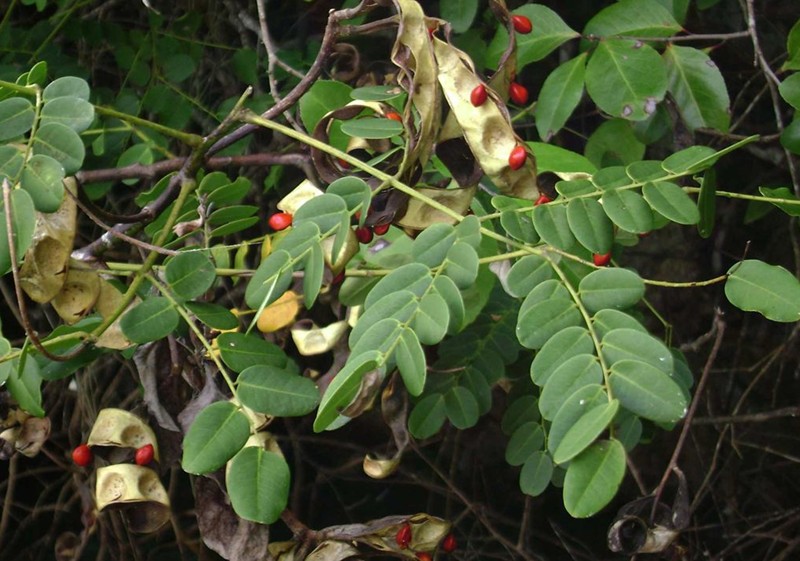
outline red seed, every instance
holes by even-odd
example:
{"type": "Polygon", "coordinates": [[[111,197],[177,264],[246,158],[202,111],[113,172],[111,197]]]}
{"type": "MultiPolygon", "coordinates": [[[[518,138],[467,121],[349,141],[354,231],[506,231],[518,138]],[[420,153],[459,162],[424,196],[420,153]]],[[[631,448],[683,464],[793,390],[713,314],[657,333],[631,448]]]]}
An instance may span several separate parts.
{"type": "Polygon", "coordinates": [[[417,551],[416,556],[419,561],[432,561],[432,557],[430,553],[426,552],[418,552],[417,551]]]}
{"type": "Polygon", "coordinates": [[[281,213],[276,213],[271,216],[268,221],[269,226],[276,231],[280,231],[285,229],[291,225],[293,218],[291,214],[283,212],[279,212],[281,213]]]}
{"type": "Polygon", "coordinates": [[[137,465],[144,466],[148,464],[153,461],[154,455],[154,448],[152,444],[147,444],[136,450],[135,457],[135,462],[137,465]]]}
{"type": "Polygon", "coordinates": [[[442,550],[446,553],[450,553],[454,551],[457,547],[457,543],[454,535],[450,532],[444,539],[442,543],[442,550]]]}
{"type": "Polygon", "coordinates": [[[410,524],[407,523],[402,526],[398,530],[395,537],[395,541],[401,549],[406,549],[411,542],[412,534],[412,528],[410,524]]]}
{"type": "Polygon", "coordinates": [[[93,459],[93,454],[90,448],[87,444],[81,444],[72,451],[72,459],[75,464],[81,467],[85,467],[91,464],[93,459]]]}
{"type": "Polygon", "coordinates": [[[553,200],[545,194],[541,194],[534,204],[537,206],[551,202],[553,200]]]}
{"type": "Polygon", "coordinates": [[[510,98],[515,104],[520,105],[524,105],[528,102],[529,94],[527,88],[516,82],[511,82],[509,86],[509,94],[510,98]]]}
{"type": "Polygon", "coordinates": [[[611,252],[603,254],[593,254],[593,262],[596,266],[600,267],[605,266],[610,262],[611,258],[611,252]]]}
{"type": "Polygon", "coordinates": [[[373,229],[374,234],[380,236],[386,234],[389,229],[390,225],[391,224],[388,223],[384,224],[379,224],[374,226],[373,229]]]}
{"type": "Polygon", "coordinates": [[[349,169],[352,167],[350,163],[341,158],[338,158],[338,162],[341,167],[345,169],[349,169]]]}
{"type": "Polygon", "coordinates": [[[651,232],[647,231],[649,232],[642,232],[638,234],[638,237],[641,239],[649,236],[651,232]]]}
{"type": "Polygon", "coordinates": [[[471,91],[470,96],[470,100],[473,106],[477,107],[482,105],[486,102],[488,95],[485,85],[480,84],[471,91]]]}
{"type": "Polygon", "coordinates": [[[532,23],[529,18],[523,15],[517,15],[512,16],[511,20],[514,28],[517,33],[524,34],[529,34],[532,30],[532,23]]]}
{"type": "Polygon", "coordinates": [[[331,282],[332,285],[336,285],[340,284],[344,281],[345,277],[345,273],[344,271],[340,271],[337,275],[334,276],[331,282]]]}
{"type": "Polygon", "coordinates": [[[364,226],[356,229],[355,234],[358,241],[363,244],[369,244],[373,239],[373,230],[369,227],[364,226]]]}
{"type": "Polygon", "coordinates": [[[402,123],[402,117],[399,113],[395,112],[389,112],[385,115],[387,119],[389,119],[394,120],[402,123]]]}
{"type": "Polygon", "coordinates": [[[511,152],[508,159],[509,167],[513,170],[517,170],[523,167],[527,158],[527,153],[524,147],[518,144],[511,152]]]}

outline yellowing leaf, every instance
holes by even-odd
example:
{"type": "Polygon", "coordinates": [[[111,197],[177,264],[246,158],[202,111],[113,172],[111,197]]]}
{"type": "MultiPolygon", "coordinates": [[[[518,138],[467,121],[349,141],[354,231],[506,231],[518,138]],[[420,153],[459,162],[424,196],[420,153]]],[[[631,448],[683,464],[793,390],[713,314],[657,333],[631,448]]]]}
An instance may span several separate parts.
{"type": "Polygon", "coordinates": [[[61,290],[52,301],[52,305],[61,318],[68,324],[73,324],[89,313],[97,301],[100,291],[100,279],[98,273],[94,270],[76,268],[73,263],[69,270],[67,277],[61,290]]]}
{"type": "Polygon", "coordinates": [[[300,309],[300,297],[290,289],[263,310],[257,321],[257,327],[261,332],[266,333],[273,332],[292,324],[300,309]]]}

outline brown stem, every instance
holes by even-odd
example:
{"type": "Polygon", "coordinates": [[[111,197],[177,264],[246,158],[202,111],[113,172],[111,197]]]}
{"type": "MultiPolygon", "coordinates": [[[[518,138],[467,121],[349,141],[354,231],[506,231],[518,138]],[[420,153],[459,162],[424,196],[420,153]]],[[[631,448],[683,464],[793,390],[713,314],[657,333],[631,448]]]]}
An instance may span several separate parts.
{"type": "Polygon", "coordinates": [[[681,433],[668,465],[654,494],[654,499],[649,521],[654,521],[659,501],[667,482],[675,467],[684,445],[700,402],[700,397],[707,382],[725,333],[726,324],[722,318],[722,313],[718,308],[715,313],[714,323],[716,327],[716,336],[699,381],[689,409],[685,418],[681,433]]]}

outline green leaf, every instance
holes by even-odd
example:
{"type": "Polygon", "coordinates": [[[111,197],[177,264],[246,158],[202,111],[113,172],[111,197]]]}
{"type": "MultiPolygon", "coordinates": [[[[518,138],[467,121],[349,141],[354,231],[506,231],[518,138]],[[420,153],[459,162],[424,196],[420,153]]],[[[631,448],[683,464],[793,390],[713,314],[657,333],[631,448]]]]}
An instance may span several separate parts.
{"type": "Polygon", "coordinates": [[[41,112],[41,123],[58,122],[68,127],[77,132],[81,132],[87,129],[91,124],[94,119],[94,106],[87,101],[78,97],[72,96],[64,96],[56,98],[45,103],[41,112]]]}
{"type": "Polygon", "coordinates": [[[301,221],[300,224],[295,223],[289,230],[287,234],[279,240],[274,249],[287,252],[293,260],[301,260],[304,255],[314,245],[318,245],[320,241],[320,230],[315,222],[311,221],[301,221]]]}
{"type": "Polygon", "coordinates": [[[609,332],[615,329],[625,328],[637,330],[644,333],[648,333],[642,324],[633,317],[623,312],[613,309],[608,308],[599,310],[591,319],[598,337],[602,338],[609,332]]]}
{"type": "Polygon", "coordinates": [[[520,473],[520,489],[524,494],[535,497],[541,494],[549,485],[551,477],[553,473],[553,465],[552,461],[547,453],[542,451],[537,451],[532,454],[524,464],[520,473]]]}
{"type": "MultiPolygon", "coordinates": [[[[21,262],[32,241],[35,228],[36,219],[34,202],[26,190],[14,189],[10,194],[12,225],[14,236],[17,261],[21,262]]],[[[10,242],[8,238],[7,229],[8,214],[4,201],[0,197],[0,248],[0,275],[7,273],[11,268],[10,242]]]]}
{"type": "Polygon", "coordinates": [[[2,145],[0,148],[0,183],[3,178],[8,178],[10,183],[15,183],[18,176],[22,169],[24,162],[23,152],[19,147],[12,145],[2,145]]]}
{"type": "Polygon", "coordinates": [[[541,89],[534,113],[537,130],[543,140],[548,141],[561,130],[580,101],[583,93],[587,53],[583,53],[578,56],[564,63],[548,75],[541,89]]]}
{"type": "Polygon", "coordinates": [[[435,292],[428,292],[421,300],[416,314],[412,323],[412,327],[420,342],[427,345],[437,344],[443,339],[446,334],[449,323],[449,313],[447,304],[441,296],[435,292]]]}
{"type": "Polygon", "coordinates": [[[758,260],[745,260],[729,268],[725,289],[726,296],[733,305],[745,311],[756,311],[772,321],[785,322],[794,322],[800,320],[800,281],[791,273],[783,267],[768,264],[758,260]]]}
{"type": "Polygon", "coordinates": [[[615,308],[620,309],[632,307],[644,296],[645,286],[640,276],[634,271],[618,268],[603,268],[594,271],[582,279],[579,285],[579,294],[582,302],[589,312],[594,312],[606,308],[615,308]]]}
{"type": "Polygon", "coordinates": [[[548,432],[547,447],[552,454],[559,446],[564,437],[585,413],[599,406],[609,403],[608,396],[602,385],[597,384],[590,384],[581,388],[567,397],[562,405],[558,410],[553,419],[548,432]]]}
{"type": "Polygon", "coordinates": [[[356,324],[350,333],[348,341],[350,348],[355,348],[364,335],[368,334],[378,322],[386,318],[392,318],[402,323],[409,322],[419,307],[419,301],[413,293],[407,290],[399,290],[385,296],[376,305],[372,306],[360,315],[356,324]]]}
{"type": "Polygon", "coordinates": [[[437,294],[442,297],[446,304],[448,309],[449,317],[448,334],[454,334],[460,331],[465,325],[465,307],[462,295],[455,283],[449,277],[440,275],[434,279],[434,288],[437,294]]]}
{"type": "Polygon", "coordinates": [[[532,381],[539,386],[544,386],[554,371],[563,363],[575,356],[583,354],[591,354],[594,350],[594,344],[587,329],[579,326],[573,326],[565,329],[556,334],[537,352],[531,365],[530,372],[532,381]]]}
{"type": "Polygon", "coordinates": [[[443,263],[450,249],[456,241],[455,229],[452,225],[443,223],[434,223],[420,233],[418,237],[414,240],[411,250],[411,254],[415,261],[419,262],[429,267],[436,267],[443,263]]]}
{"type": "Polygon", "coordinates": [[[645,150],[645,145],[636,138],[631,124],[623,119],[613,119],[603,123],[592,133],[585,147],[585,155],[594,165],[601,168],[614,165],[629,164],[639,160],[643,157],[645,150]]]}
{"type": "Polygon", "coordinates": [[[569,226],[577,241],[592,253],[604,254],[610,252],[614,238],[613,226],[602,206],[597,199],[591,198],[572,199],[567,206],[567,214],[569,226]]]}
{"type": "Polygon", "coordinates": [[[479,406],[474,396],[464,386],[454,386],[444,395],[445,409],[446,414],[453,426],[459,429],[466,429],[473,426],[477,423],[479,416],[479,406]]]}
{"type": "Polygon", "coordinates": [[[265,340],[259,336],[240,333],[221,333],[216,340],[222,360],[228,367],[237,372],[241,372],[250,367],[257,365],[273,366],[285,370],[289,361],[283,350],[277,345],[265,340]]]}
{"type": "Polygon", "coordinates": [[[434,435],[440,430],[446,418],[444,395],[438,393],[434,393],[423,398],[413,409],[409,417],[408,424],[410,433],[417,439],[424,439],[434,435]]]}
{"type": "Polygon", "coordinates": [[[35,118],[35,114],[33,106],[27,99],[20,97],[12,97],[7,99],[0,101],[0,141],[12,139],[23,135],[32,129],[35,118]]]}
{"type": "Polygon", "coordinates": [[[349,224],[349,217],[347,214],[347,206],[344,200],[338,196],[326,193],[312,198],[300,207],[293,218],[293,225],[296,227],[300,226],[305,222],[311,222],[317,225],[319,229],[323,234],[336,230],[342,222],[343,216],[346,216],[349,224]]]}
{"type": "Polygon", "coordinates": [[[563,499],[566,510],[575,518],[584,518],[594,515],[610,502],[616,494],[623,479],[626,467],[626,454],[621,443],[614,439],[596,442],[571,462],[568,468],[564,482],[563,499]]]}
{"type": "Polygon", "coordinates": [[[653,229],[653,215],[650,207],[641,195],[631,190],[612,189],[604,192],[602,196],[602,203],[603,209],[612,221],[623,230],[634,233],[647,233],[653,229]]]}
{"type": "Polygon", "coordinates": [[[448,21],[455,33],[463,33],[471,27],[477,13],[478,5],[478,0],[441,0],[440,5],[440,17],[448,21]]]}
{"type": "Polygon", "coordinates": [[[602,369],[598,360],[593,354],[580,354],[566,360],[550,375],[545,384],[539,400],[539,409],[544,419],[552,420],[567,398],[585,386],[592,384],[600,384],[603,379],[602,369]]]}
{"type": "Polygon", "coordinates": [[[20,359],[11,360],[11,366],[6,383],[9,392],[23,410],[37,417],[45,417],[45,412],[42,406],[41,384],[42,380],[38,363],[29,355],[25,355],[22,370],[20,372],[20,359]]]}
{"type": "Polygon", "coordinates": [[[770,203],[779,208],[785,213],[790,216],[800,216],[800,201],[790,189],[786,187],[771,188],[767,187],[759,187],[759,191],[766,197],[773,199],[784,199],[783,201],[779,200],[775,201],[771,199],[770,203]]]}
{"type": "Polygon", "coordinates": [[[292,268],[291,264],[292,258],[288,252],[283,250],[276,250],[271,253],[259,266],[248,284],[245,293],[245,301],[250,308],[258,310],[262,305],[266,306],[273,302],[283,294],[289,287],[292,281],[292,268]]]}
{"type": "Polygon", "coordinates": [[[655,211],[671,221],[681,224],[689,225],[699,223],[700,215],[695,203],[681,187],[671,182],[660,181],[658,182],[645,184],[642,190],[645,199],[655,211]]]}
{"type": "MultiPolygon", "coordinates": [[[[357,208],[368,209],[370,205],[371,195],[371,190],[369,186],[363,179],[352,176],[347,176],[336,180],[328,186],[326,192],[337,196],[344,200],[347,208],[348,212],[355,211],[357,208]]],[[[362,213],[362,217],[366,219],[366,213],[362,213]]]]}
{"type": "Polygon", "coordinates": [[[79,135],[72,129],[61,123],[49,122],[40,127],[34,139],[33,150],[35,154],[42,154],[52,157],[63,165],[66,174],[73,174],[81,168],[85,154],[85,148],[79,135]]]}
{"type": "Polygon", "coordinates": [[[279,417],[302,416],[312,411],[320,401],[320,393],[315,383],[308,378],[268,365],[255,365],[247,368],[241,372],[237,379],[238,394],[242,403],[255,411],[272,416],[279,417]]]}
{"type": "Polygon", "coordinates": [[[31,157],[26,163],[21,176],[21,186],[29,193],[37,211],[45,213],[55,212],[59,207],[64,197],[64,191],[63,179],[65,174],[63,166],[57,161],[46,155],[38,154],[31,157]]]}
{"type": "Polygon", "coordinates": [[[505,434],[510,435],[515,432],[517,428],[526,423],[538,421],[540,417],[537,405],[538,401],[536,397],[532,395],[525,395],[516,399],[509,404],[503,416],[501,424],[501,429],[505,434]]]}
{"type": "Polygon", "coordinates": [[[661,370],[645,362],[637,360],[626,359],[615,362],[610,368],[609,385],[611,394],[620,401],[622,406],[641,417],[657,422],[674,423],[681,419],[686,413],[687,401],[679,385],[661,370]]]}
{"type": "Polygon", "coordinates": [[[321,432],[330,426],[339,416],[339,412],[345,408],[356,395],[362,379],[365,374],[380,367],[382,363],[382,354],[373,350],[355,356],[351,355],[343,369],[337,373],[323,395],[314,424],[314,432],[321,432]]]}
{"type": "Polygon", "coordinates": [[[188,251],[181,253],[170,259],[165,268],[166,281],[177,298],[181,300],[191,300],[204,294],[213,284],[216,278],[216,272],[213,264],[204,251],[188,251]]]}
{"type": "Polygon", "coordinates": [[[81,99],[85,101],[89,101],[90,92],[90,88],[87,82],[80,78],[72,76],[65,76],[56,79],[45,87],[43,94],[43,100],[46,102],[60,97],[69,96],[73,96],[81,99]]]}
{"type": "Polygon", "coordinates": [[[580,417],[564,436],[553,454],[553,463],[562,464],[571,460],[586,449],[609,425],[619,409],[619,401],[615,399],[607,403],[590,409],[580,417]]]}
{"type": "Polygon", "coordinates": [[[471,286],[475,283],[478,274],[479,266],[479,258],[475,249],[470,245],[464,242],[457,242],[451,246],[447,253],[444,270],[444,274],[453,280],[457,287],[462,288],[467,288],[471,286]]]}
{"type": "Polygon", "coordinates": [[[660,161],[656,160],[641,160],[643,161],[634,162],[626,167],[626,173],[635,183],[643,183],[647,181],[651,181],[665,177],[667,174],[663,168],[660,161]]]}
{"type": "Polygon", "coordinates": [[[519,316],[516,331],[518,339],[523,346],[533,349],[541,348],[553,335],[568,327],[579,325],[581,321],[581,315],[574,303],[570,300],[557,298],[535,304],[519,316]]]}
{"type": "Polygon", "coordinates": [[[416,396],[420,395],[424,389],[426,377],[426,361],[424,352],[416,335],[410,328],[405,327],[401,332],[394,356],[405,386],[410,394],[416,396]]]}
{"type": "Polygon", "coordinates": [[[715,222],[716,200],[716,172],[714,168],[709,168],[703,176],[701,183],[701,187],[697,202],[700,219],[697,226],[699,235],[704,238],[709,238],[713,230],[715,222]]]}
{"type": "Polygon", "coordinates": [[[606,333],[602,340],[602,351],[607,363],[612,365],[616,362],[621,360],[632,359],[645,362],[669,375],[673,372],[674,364],[672,355],[668,348],[658,339],[646,332],[637,329],[619,328],[606,333]]]}
{"type": "Polygon", "coordinates": [[[343,132],[349,136],[357,138],[370,139],[379,139],[390,138],[402,134],[404,130],[403,124],[392,119],[381,117],[365,117],[343,122],[341,127],[343,132]]]}
{"type": "Polygon", "coordinates": [[[527,142],[528,146],[532,149],[536,158],[537,169],[540,174],[549,171],[565,173],[583,173],[592,174],[597,171],[595,166],[584,156],[558,146],[539,142],[527,142]]]}
{"type": "Polygon", "coordinates": [[[290,470],[284,458],[259,446],[247,446],[239,451],[230,462],[230,467],[226,474],[226,485],[232,506],[237,515],[241,518],[262,524],[271,524],[277,521],[287,505],[290,486],[290,470]]]}
{"type": "MultiPolygon", "coordinates": [[[[533,224],[532,215],[526,207],[526,211],[508,210],[501,211],[500,222],[501,226],[509,236],[528,244],[534,244],[539,241],[539,237],[533,224]]],[[[528,207],[529,203],[524,206],[528,207]]]]}
{"type": "Polygon", "coordinates": [[[787,39],[787,51],[788,55],[787,59],[782,66],[780,70],[800,70],[800,18],[794,24],[789,32],[787,39]]]}
{"type": "Polygon", "coordinates": [[[371,290],[365,300],[364,307],[367,309],[389,293],[399,290],[408,290],[420,297],[428,288],[432,281],[429,269],[420,263],[409,263],[394,270],[388,275],[380,280],[371,290]]]}
{"type": "Polygon", "coordinates": [[[217,304],[205,302],[186,302],[184,304],[189,311],[197,317],[197,319],[207,326],[217,330],[227,330],[234,329],[239,326],[239,319],[229,310],[217,304]]]}
{"type": "Polygon", "coordinates": [[[303,285],[304,301],[306,308],[311,308],[318,295],[322,285],[325,268],[324,255],[322,250],[319,245],[312,246],[308,257],[305,262],[304,269],[303,285]]]}
{"type": "Polygon", "coordinates": [[[230,402],[216,402],[203,409],[197,416],[190,427],[183,441],[182,467],[184,471],[194,474],[204,474],[213,472],[220,468],[238,452],[244,445],[250,435],[250,426],[246,415],[230,402]]]}
{"type": "Polygon", "coordinates": [[[533,220],[537,231],[543,240],[547,243],[563,250],[569,250],[575,242],[575,239],[569,225],[566,209],[564,205],[544,204],[535,207],[533,213],[533,220]]]}
{"type": "Polygon", "coordinates": [[[784,129],[780,136],[780,142],[783,147],[795,154],[800,154],[800,119],[795,119],[784,129]]]}
{"type": "Polygon", "coordinates": [[[612,116],[635,121],[643,120],[654,113],[658,102],[662,101],[667,90],[667,74],[665,62],[653,48],[640,42],[629,40],[603,40],[598,45],[587,65],[585,79],[587,91],[600,109],[612,116]]]}
{"type": "Polygon", "coordinates": [[[711,166],[716,160],[710,157],[717,153],[714,149],[706,146],[694,145],[682,150],[671,155],[662,162],[662,167],[667,171],[671,173],[684,175],[690,171],[701,171],[711,166]]]}
{"type": "MultiPolygon", "coordinates": [[[[527,16],[534,25],[531,33],[524,35],[516,34],[517,50],[517,64],[520,69],[532,62],[541,60],[563,43],[580,35],[570,28],[555,11],[543,5],[537,4],[525,4],[511,13],[527,16]]],[[[498,60],[508,44],[509,38],[506,28],[501,26],[497,31],[489,46],[487,58],[492,68],[496,68],[498,60]]]]}
{"type": "Polygon", "coordinates": [[[218,207],[223,207],[240,202],[245,197],[252,187],[250,180],[245,177],[239,177],[233,182],[228,182],[226,176],[223,175],[224,183],[215,187],[208,195],[207,200],[210,205],[212,203],[218,207]]]}
{"type": "Polygon", "coordinates": [[[626,36],[647,37],[669,37],[681,31],[681,27],[669,11],[654,0],[621,0],[601,10],[591,18],[584,28],[583,37],[591,35],[602,37],[622,35],[626,36]]]}
{"type": "Polygon", "coordinates": [[[513,466],[518,466],[524,464],[534,453],[542,451],[545,439],[544,432],[541,425],[535,422],[527,422],[516,429],[509,440],[506,450],[505,455],[506,462],[513,466]]]}
{"type": "Polygon", "coordinates": [[[727,88],[721,73],[712,59],[701,50],[689,47],[682,47],[671,44],[667,46],[663,56],[667,66],[668,89],[675,100],[684,122],[691,130],[702,127],[714,128],[724,132],[728,130],[730,122],[730,101],[727,88]]]}
{"type": "Polygon", "coordinates": [[[527,255],[514,263],[509,272],[506,281],[506,285],[511,296],[518,297],[524,297],[539,284],[549,279],[553,278],[554,274],[553,268],[546,259],[538,255],[527,255]]]}
{"type": "Polygon", "coordinates": [[[313,132],[317,124],[325,114],[332,110],[342,107],[351,101],[350,95],[352,88],[343,82],[332,80],[317,80],[312,86],[299,100],[300,117],[307,131],[313,132]]]}
{"type": "Polygon", "coordinates": [[[189,55],[182,53],[174,53],[168,55],[162,64],[164,76],[168,81],[178,83],[183,81],[190,77],[194,72],[196,67],[196,63],[189,55]]]}
{"type": "Polygon", "coordinates": [[[159,296],[155,296],[147,299],[125,313],[122,317],[120,324],[123,334],[131,341],[135,343],[145,343],[163,338],[170,334],[178,327],[180,316],[167,298],[159,296]]]}
{"type": "Polygon", "coordinates": [[[390,85],[382,85],[380,86],[367,86],[354,89],[350,92],[350,97],[355,100],[368,101],[387,101],[398,97],[405,94],[401,87],[390,85]]]}

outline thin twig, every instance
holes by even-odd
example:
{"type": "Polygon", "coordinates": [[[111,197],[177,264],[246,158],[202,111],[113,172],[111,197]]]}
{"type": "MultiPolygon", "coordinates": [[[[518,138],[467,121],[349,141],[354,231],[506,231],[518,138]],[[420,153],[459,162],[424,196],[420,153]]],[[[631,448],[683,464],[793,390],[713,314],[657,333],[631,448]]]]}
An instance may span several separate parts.
{"type": "Polygon", "coordinates": [[[713,344],[694,394],[691,404],[684,420],[683,427],[668,465],[654,494],[654,499],[650,517],[652,523],[655,519],[658,505],[667,482],[675,467],[690,430],[692,422],[699,405],[701,396],[708,379],[723,339],[726,325],[723,319],[721,310],[717,309],[715,313],[714,322],[716,326],[716,335],[713,344]]]}

